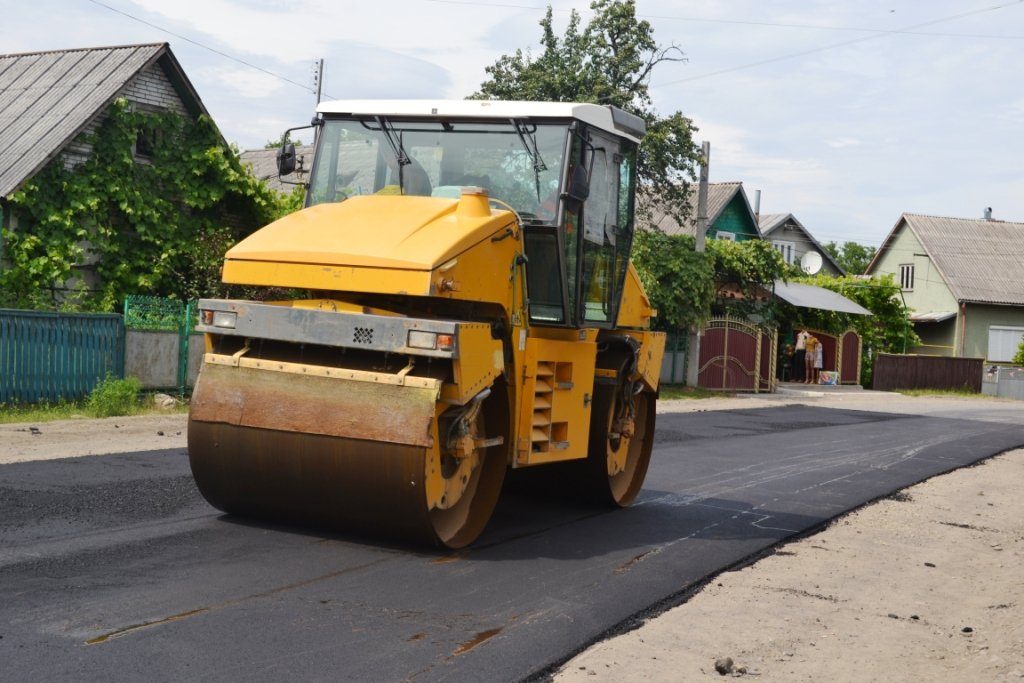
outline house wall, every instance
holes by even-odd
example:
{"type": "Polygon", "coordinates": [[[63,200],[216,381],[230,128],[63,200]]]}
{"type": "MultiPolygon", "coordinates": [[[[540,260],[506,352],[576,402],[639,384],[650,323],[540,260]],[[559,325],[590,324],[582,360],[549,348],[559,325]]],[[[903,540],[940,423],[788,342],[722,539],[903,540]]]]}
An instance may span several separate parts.
{"type": "Polygon", "coordinates": [[[741,196],[737,194],[726,206],[708,230],[707,237],[714,238],[718,231],[730,232],[736,235],[736,241],[742,241],[759,238],[758,233],[745,204],[741,196]]]}
{"type": "MultiPolygon", "coordinates": [[[[169,111],[184,115],[189,115],[185,105],[158,61],[138,74],[122,88],[117,95],[126,99],[142,110],[159,111],[169,111]]],[[[106,110],[97,114],[74,140],[66,146],[62,154],[63,163],[69,169],[86,161],[92,153],[92,146],[85,140],[89,136],[95,134],[107,116],[106,110]]]]}
{"type": "Polygon", "coordinates": [[[777,241],[793,243],[793,265],[799,265],[802,258],[807,252],[815,252],[822,256],[822,268],[820,273],[835,276],[841,275],[839,269],[832,265],[828,257],[814,243],[803,229],[789,221],[783,224],[764,236],[765,241],[773,242],[777,241]]]}
{"type": "Polygon", "coordinates": [[[924,247],[904,222],[898,229],[894,238],[871,271],[871,275],[891,274],[896,282],[899,283],[900,265],[913,263],[915,267],[915,279],[913,291],[904,291],[903,296],[908,308],[917,313],[950,312],[958,311],[959,307],[957,302],[929,257],[925,255],[924,247]]]}
{"type": "Polygon", "coordinates": [[[1018,327],[1024,327],[1024,307],[1018,306],[1003,306],[972,304],[966,304],[966,323],[962,356],[987,358],[989,325],[1002,325],[1018,327]]]}

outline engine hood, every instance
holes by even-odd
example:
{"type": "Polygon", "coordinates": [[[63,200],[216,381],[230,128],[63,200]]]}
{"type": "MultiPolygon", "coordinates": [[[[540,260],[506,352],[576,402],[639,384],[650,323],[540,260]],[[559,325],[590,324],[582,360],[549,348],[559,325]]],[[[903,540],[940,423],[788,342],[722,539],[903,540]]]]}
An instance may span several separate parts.
{"type": "Polygon", "coordinates": [[[460,200],[412,196],[360,196],[338,203],[320,204],[289,215],[255,232],[227,252],[226,260],[396,269],[429,271],[453,258],[513,220],[511,212],[460,210],[460,200]]]}

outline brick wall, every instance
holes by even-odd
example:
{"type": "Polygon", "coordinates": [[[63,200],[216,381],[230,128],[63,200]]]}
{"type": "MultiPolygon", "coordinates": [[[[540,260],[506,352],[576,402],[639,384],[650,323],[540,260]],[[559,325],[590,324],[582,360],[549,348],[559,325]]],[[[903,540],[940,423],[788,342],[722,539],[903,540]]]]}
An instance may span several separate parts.
{"type": "MultiPolygon", "coordinates": [[[[189,115],[186,107],[159,64],[155,63],[127,83],[117,95],[132,103],[141,110],[159,110],[170,111],[183,115],[189,115]]],[[[62,156],[64,165],[70,169],[88,159],[92,151],[91,146],[84,141],[85,137],[95,133],[104,120],[106,113],[102,111],[90,122],[79,136],[65,147],[62,156]]]]}
{"type": "Polygon", "coordinates": [[[185,106],[159,64],[155,64],[139,74],[123,88],[120,95],[132,102],[155,108],[172,111],[184,115],[188,115],[185,106]]]}

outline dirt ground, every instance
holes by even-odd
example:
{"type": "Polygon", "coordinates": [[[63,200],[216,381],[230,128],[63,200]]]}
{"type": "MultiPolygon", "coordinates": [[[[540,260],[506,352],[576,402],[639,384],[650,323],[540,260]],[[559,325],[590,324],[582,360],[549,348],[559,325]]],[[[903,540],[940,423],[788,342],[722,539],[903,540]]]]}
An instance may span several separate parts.
{"type": "Polygon", "coordinates": [[[720,575],[688,601],[630,632],[595,645],[568,662],[555,677],[555,681],[689,681],[733,676],[764,681],[820,680],[825,681],[1024,681],[1024,450],[1016,450],[975,466],[938,477],[835,521],[825,532],[783,546],[773,555],[740,570],[720,575]],[[733,674],[716,672],[716,663],[725,668],[731,658],[733,674]]]}
{"type": "Polygon", "coordinates": [[[187,414],[173,413],[140,416],[97,419],[74,419],[35,423],[0,424],[0,465],[21,462],[113,453],[133,452],[186,447],[187,414]]]}

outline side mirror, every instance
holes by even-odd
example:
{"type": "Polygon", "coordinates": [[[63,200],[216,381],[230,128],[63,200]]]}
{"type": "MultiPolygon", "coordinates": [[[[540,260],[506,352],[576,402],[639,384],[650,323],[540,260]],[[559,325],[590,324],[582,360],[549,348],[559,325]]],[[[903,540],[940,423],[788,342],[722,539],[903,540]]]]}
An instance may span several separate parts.
{"type": "Polygon", "coordinates": [[[297,158],[295,147],[293,143],[287,143],[282,146],[277,155],[277,164],[279,176],[289,175],[295,171],[297,158]]]}
{"type": "Polygon", "coordinates": [[[589,196],[589,177],[585,168],[581,165],[575,165],[569,179],[569,186],[567,189],[567,196],[576,202],[581,203],[585,201],[589,196]]]}

